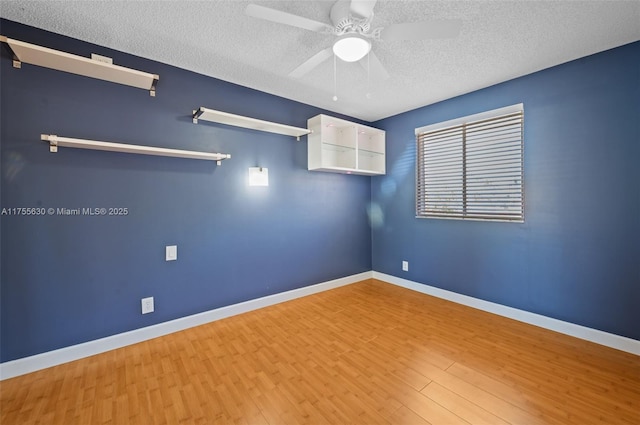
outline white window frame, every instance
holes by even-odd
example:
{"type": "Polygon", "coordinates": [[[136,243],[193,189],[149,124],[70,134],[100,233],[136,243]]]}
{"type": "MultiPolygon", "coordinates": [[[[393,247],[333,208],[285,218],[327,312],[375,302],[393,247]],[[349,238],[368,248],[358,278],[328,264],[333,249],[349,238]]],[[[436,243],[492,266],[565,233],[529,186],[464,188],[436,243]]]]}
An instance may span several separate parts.
{"type": "Polygon", "coordinates": [[[416,218],[434,218],[493,221],[524,222],[524,107],[522,103],[421,127],[415,129],[416,141],[416,218]],[[520,114],[519,153],[513,141],[508,142],[509,156],[497,155],[489,150],[494,149],[503,150],[501,146],[493,145],[486,149],[486,142],[478,143],[471,135],[467,140],[467,129],[475,134],[482,130],[478,129],[481,122],[516,114],[520,114]],[[487,163],[487,159],[477,160],[477,155],[487,155],[490,159],[495,158],[487,167],[495,167],[500,174],[498,180],[510,179],[512,175],[520,176],[507,184],[487,181],[485,184],[493,185],[489,191],[479,186],[478,179],[488,179],[478,162],[487,163]],[[456,131],[460,132],[449,137],[452,141],[441,142],[437,139],[439,131],[450,135],[456,131]],[[445,148],[455,150],[452,154],[438,153],[437,143],[446,144],[445,148]],[[450,164],[452,169],[461,171],[438,170],[438,162],[450,164]],[[429,156],[428,142],[432,143],[433,155],[429,156]],[[442,202],[432,200],[438,196],[442,196],[442,202]],[[454,178],[444,177],[448,171],[454,178]],[[427,185],[427,179],[436,185],[427,185]],[[483,148],[490,152],[483,152],[483,148]]]}

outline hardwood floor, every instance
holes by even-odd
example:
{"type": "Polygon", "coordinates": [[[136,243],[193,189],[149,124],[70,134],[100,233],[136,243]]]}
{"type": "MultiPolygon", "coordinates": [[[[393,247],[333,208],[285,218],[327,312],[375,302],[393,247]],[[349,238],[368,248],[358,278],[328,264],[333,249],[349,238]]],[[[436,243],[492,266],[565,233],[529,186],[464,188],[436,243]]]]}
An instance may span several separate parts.
{"type": "Polygon", "coordinates": [[[521,424],[640,424],[640,357],[372,280],[346,286],[15,378],[0,382],[0,424],[255,424],[521,424]]]}

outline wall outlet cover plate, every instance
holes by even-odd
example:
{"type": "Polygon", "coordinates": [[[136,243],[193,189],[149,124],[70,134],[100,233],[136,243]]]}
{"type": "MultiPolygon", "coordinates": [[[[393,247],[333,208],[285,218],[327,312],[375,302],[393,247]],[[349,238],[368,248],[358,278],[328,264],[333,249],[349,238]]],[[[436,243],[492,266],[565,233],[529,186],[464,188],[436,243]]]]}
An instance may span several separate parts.
{"type": "Polygon", "coordinates": [[[170,246],[166,246],[165,254],[165,260],[168,261],[173,261],[177,260],[177,245],[174,245],[170,246]]]}
{"type": "Polygon", "coordinates": [[[146,297],[148,298],[143,298],[141,301],[142,314],[145,314],[154,312],[154,298],[152,297],[146,297]]]}

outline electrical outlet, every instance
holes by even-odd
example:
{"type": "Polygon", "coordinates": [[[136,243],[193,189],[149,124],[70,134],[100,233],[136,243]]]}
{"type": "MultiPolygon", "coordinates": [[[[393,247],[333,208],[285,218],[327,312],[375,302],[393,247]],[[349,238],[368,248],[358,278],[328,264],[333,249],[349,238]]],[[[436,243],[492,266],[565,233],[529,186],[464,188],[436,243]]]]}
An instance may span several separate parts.
{"type": "Polygon", "coordinates": [[[402,270],[404,271],[408,271],[409,269],[409,265],[408,261],[402,261],[402,270]]]}
{"type": "Polygon", "coordinates": [[[154,298],[152,297],[146,297],[148,298],[143,298],[141,301],[142,314],[145,314],[154,312],[154,298]]]}
{"type": "Polygon", "coordinates": [[[165,261],[173,261],[177,260],[177,248],[176,244],[171,246],[166,246],[165,249],[165,261]]]}

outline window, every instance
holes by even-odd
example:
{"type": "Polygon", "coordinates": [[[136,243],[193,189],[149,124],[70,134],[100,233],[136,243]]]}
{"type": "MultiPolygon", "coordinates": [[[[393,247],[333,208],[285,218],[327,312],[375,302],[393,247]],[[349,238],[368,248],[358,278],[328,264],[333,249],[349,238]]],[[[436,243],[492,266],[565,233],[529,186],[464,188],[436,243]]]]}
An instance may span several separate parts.
{"type": "Polygon", "coordinates": [[[416,129],[417,152],[416,213],[418,218],[449,218],[524,222],[523,161],[523,104],[512,106],[416,129]]]}

